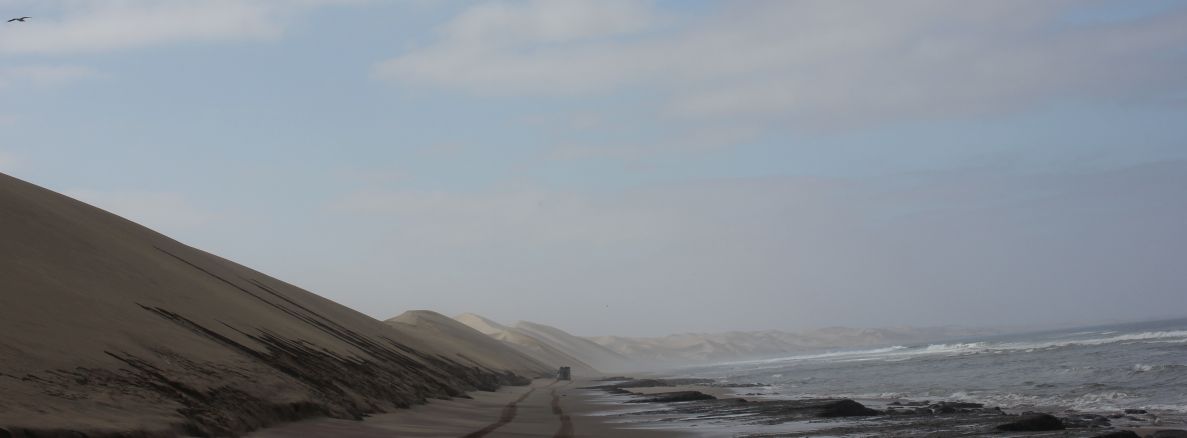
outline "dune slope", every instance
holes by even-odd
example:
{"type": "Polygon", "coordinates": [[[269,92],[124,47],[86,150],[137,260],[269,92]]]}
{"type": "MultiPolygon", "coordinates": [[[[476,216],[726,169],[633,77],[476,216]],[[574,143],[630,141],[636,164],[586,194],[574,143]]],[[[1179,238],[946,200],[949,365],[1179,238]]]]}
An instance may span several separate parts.
{"type": "Polygon", "coordinates": [[[549,376],[554,374],[556,370],[555,365],[540,361],[502,341],[491,337],[449,317],[427,310],[415,310],[406,312],[385,322],[407,336],[433,342],[438,350],[449,351],[458,362],[500,371],[510,371],[527,376],[549,376]]]}
{"type": "Polygon", "coordinates": [[[67,431],[79,431],[90,437],[119,436],[231,435],[281,421],[320,415],[347,418],[422,402],[429,398],[455,396],[473,388],[492,389],[503,383],[522,382],[522,378],[460,363],[428,340],[407,336],[383,323],[311,293],[229,261],[189,247],[115,215],[5,175],[0,175],[0,395],[0,435],[72,436],[67,431]]]}
{"type": "Polygon", "coordinates": [[[519,332],[541,341],[570,356],[601,371],[610,372],[622,371],[632,368],[631,359],[590,340],[576,336],[557,328],[543,324],[522,321],[515,323],[514,328],[519,332]]]}
{"type": "Polygon", "coordinates": [[[507,326],[473,313],[466,313],[455,317],[456,320],[476,330],[510,345],[543,362],[555,366],[570,366],[577,375],[591,376],[632,368],[630,359],[592,341],[572,335],[554,327],[528,322],[519,322],[512,326],[507,326]]]}

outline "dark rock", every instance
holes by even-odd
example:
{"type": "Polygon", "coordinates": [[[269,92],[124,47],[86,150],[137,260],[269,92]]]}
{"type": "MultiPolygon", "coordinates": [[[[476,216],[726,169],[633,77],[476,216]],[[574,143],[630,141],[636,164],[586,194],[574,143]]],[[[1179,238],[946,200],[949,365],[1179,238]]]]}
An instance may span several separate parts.
{"type": "Polygon", "coordinates": [[[705,385],[714,383],[713,379],[683,378],[676,379],[636,379],[618,383],[585,388],[586,389],[633,388],[664,387],[671,386],[705,385]]]}
{"type": "Polygon", "coordinates": [[[610,377],[607,377],[593,380],[596,381],[625,381],[634,380],[634,377],[622,376],[614,376],[610,377]]]}
{"type": "Polygon", "coordinates": [[[1108,418],[1101,415],[1091,414],[1076,414],[1062,419],[1066,427],[1079,428],[1085,428],[1109,426],[1111,421],[1108,418]]]}
{"type": "Polygon", "coordinates": [[[1116,431],[1095,436],[1091,438],[1143,438],[1136,433],[1132,431],[1126,430],[1121,431],[1116,431]]]}
{"type": "Polygon", "coordinates": [[[1165,430],[1159,430],[1148,436],[1151,438],[1187,438],[1187,431],[1183,430],[1174,430],[1169,429],[1165,430]]]}
{"type": "Polygon", "coordinates": [[[930,405],[930,401],[915,401],[913,402],[909,402],[905,403],[905,406],[919,407],[920,406],[926,406],[930,405]]]}
{"type": "Polygon", "coordinates": [[[843,399],[824,405],[824,410],[819,413],[818,416],[827,418],[838,417],[867,416],[878,415],[879,411],[866,407],[860,403],[849,399],[843,399]]]}
{"type": "Polygon", "coordinates": [[[985,406],[979,403],[965,402],[943,402],[943,404],[951,406],[960,409],[975,409],[982,408],[985,406]]]}
{"type": "Polygon", "coordinates": [[[978,409],[983,408],[984,405],[979,403],[963,402],[953,402],[943,401],[929,406],[929,407],[933,412],[946,414],[953,413],[967,413],[971,409],[978,409]]]}
{"type": "Polygon", "coordinates": [[[997,430],[1014,431],[1039,431],[1062,430],[1066,427],[1060,419],[1049,414],[1039,413],[1026,415],[1016,421],[996,426],[997,430]]]}
{"type": "Polygon", "coordinates": [[[1146,410],[1142,409],[1126,409],[1125,408],[1124,413],[1129,414],[1146,414],[1147,412],[1146,410]]]}
{"type": "Polygon", "coordinates": [[[663,403],[680,402],[704,400],[716,400],[714,396],[696,391],[679,391],[673,392],[651,394],[645,398],[637,400],[628,401],[628,403],[663,403]]]}

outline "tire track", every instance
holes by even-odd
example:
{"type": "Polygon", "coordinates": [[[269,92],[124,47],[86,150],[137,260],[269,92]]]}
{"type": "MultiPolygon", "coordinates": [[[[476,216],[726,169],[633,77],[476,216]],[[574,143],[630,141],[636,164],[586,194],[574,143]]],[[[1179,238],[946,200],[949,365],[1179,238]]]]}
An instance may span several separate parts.
{"type": "Polygon", "coordinates": [[[556,389],[551,389],[552,401],[551,405],[553,414],[558,416],[561,422],[561,426],[554,435],[554,438],[572,438],[574,435],[574,427],[570,417],[566,414],[564,412],[560,405],[560,397],[557,393],[556,389]]]}
{"type": "Polygon", "coordinates": [[[479,438],[483,437],[497,429],[513,421],[518,411],[518,404],[524,400],[537,389],[532,388],[517,399],[509,403],[504,406],[499,419],[495,422],[479,430],[463,436],[463,438],[479,438]]]}

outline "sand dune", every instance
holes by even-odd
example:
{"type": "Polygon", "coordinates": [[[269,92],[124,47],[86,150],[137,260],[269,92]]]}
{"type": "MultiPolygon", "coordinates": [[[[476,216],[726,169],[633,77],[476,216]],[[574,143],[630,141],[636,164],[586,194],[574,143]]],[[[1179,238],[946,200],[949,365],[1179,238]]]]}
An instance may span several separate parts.
{"type": "Polygon", "coordinates": [[[456,320],[432,311],[424,310],[414,310],[384,321],[409,337],[432,342],[439,351],[449,351],[458,362],[501,371],[509,370],[521,375],[530,376],[552,376],[559,365],[538,360],[530,355],[508,344],[476,330],[456,320]]]}
{"type": "Polygon", "coordinates": [[[505,326],[494,321],[473,313],[465,313],[455,317],[454,319],[482,333],[489,335],[494,335],[503,332],[509,331],[510,327],[505,326]]]}
{"type": "Polygon", "coordinates": [[[544,341],[533,337],[515,328],[502,325],[494,321],[472,313],[465,313],[454,318],[455,320],[507,345],[512,348],[544,363],[551,365],[554,369],[563,366],[571,367],[572,371],[579,376],[589,376],[602,375],[600,371],[544,341]]]}
{"type": "Polygon", "coordinates": [[[5,175],[0,175],[0,395],[0,433],[48,435],[73,430],[95,437],[135,431],[141,436],[228,435],[287,420],[322,415],[345,419],[458,394],[473,388],[489,389],[523,379],[459,362],[450,345],[403,331],[291,285],[213,255],[191,248],[120,217],[5,175]]]}
{"type": "Polygon", "coordinates": [[[519,322],[512,326],[507,326],[473,313],[467,313],[455,317],[456,320],[490,336],[508,343],[545,363],[561,366],[571,366],[575,372],[588,375],[620,371],[633,368],[631,360],[624,356],[586,339],[575,336],[554,327],[528,322],[519,322]]]}
{"type": "Polygon", "coordinates": [[[539,340],[580,361],[604,372],[615,372],[627,370],[633,368],[631,359],[594,342],[571,334],[555,327],[524,321],[515,323],[514,328],[519,332],[539,340]]]}

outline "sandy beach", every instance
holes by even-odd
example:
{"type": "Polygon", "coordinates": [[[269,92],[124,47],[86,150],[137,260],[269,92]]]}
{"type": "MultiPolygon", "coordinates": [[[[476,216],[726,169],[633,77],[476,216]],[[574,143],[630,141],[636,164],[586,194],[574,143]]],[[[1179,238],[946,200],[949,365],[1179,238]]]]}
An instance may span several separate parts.
{"type": "Polygon", "coordinates": [[[606,411],[606,405],[596,402],[597,395],[594,391],[581,388],[595,382],[583,381],[557,381],[549,379],[536,379],[528,386],[506,387],[494,392],[472,391],[469,399],[434,400],[428,404],[390,413],[375,415],[360,421],[329,419],[316,419],[287,424],[258,431],[246,436],[252,438],[282,438],[298,436],[313,438],[445,437],[620,437],[633,438],[688,436],[674,431],[631,428],[611,421],[612,416],[598,415],[606,411]]]}

